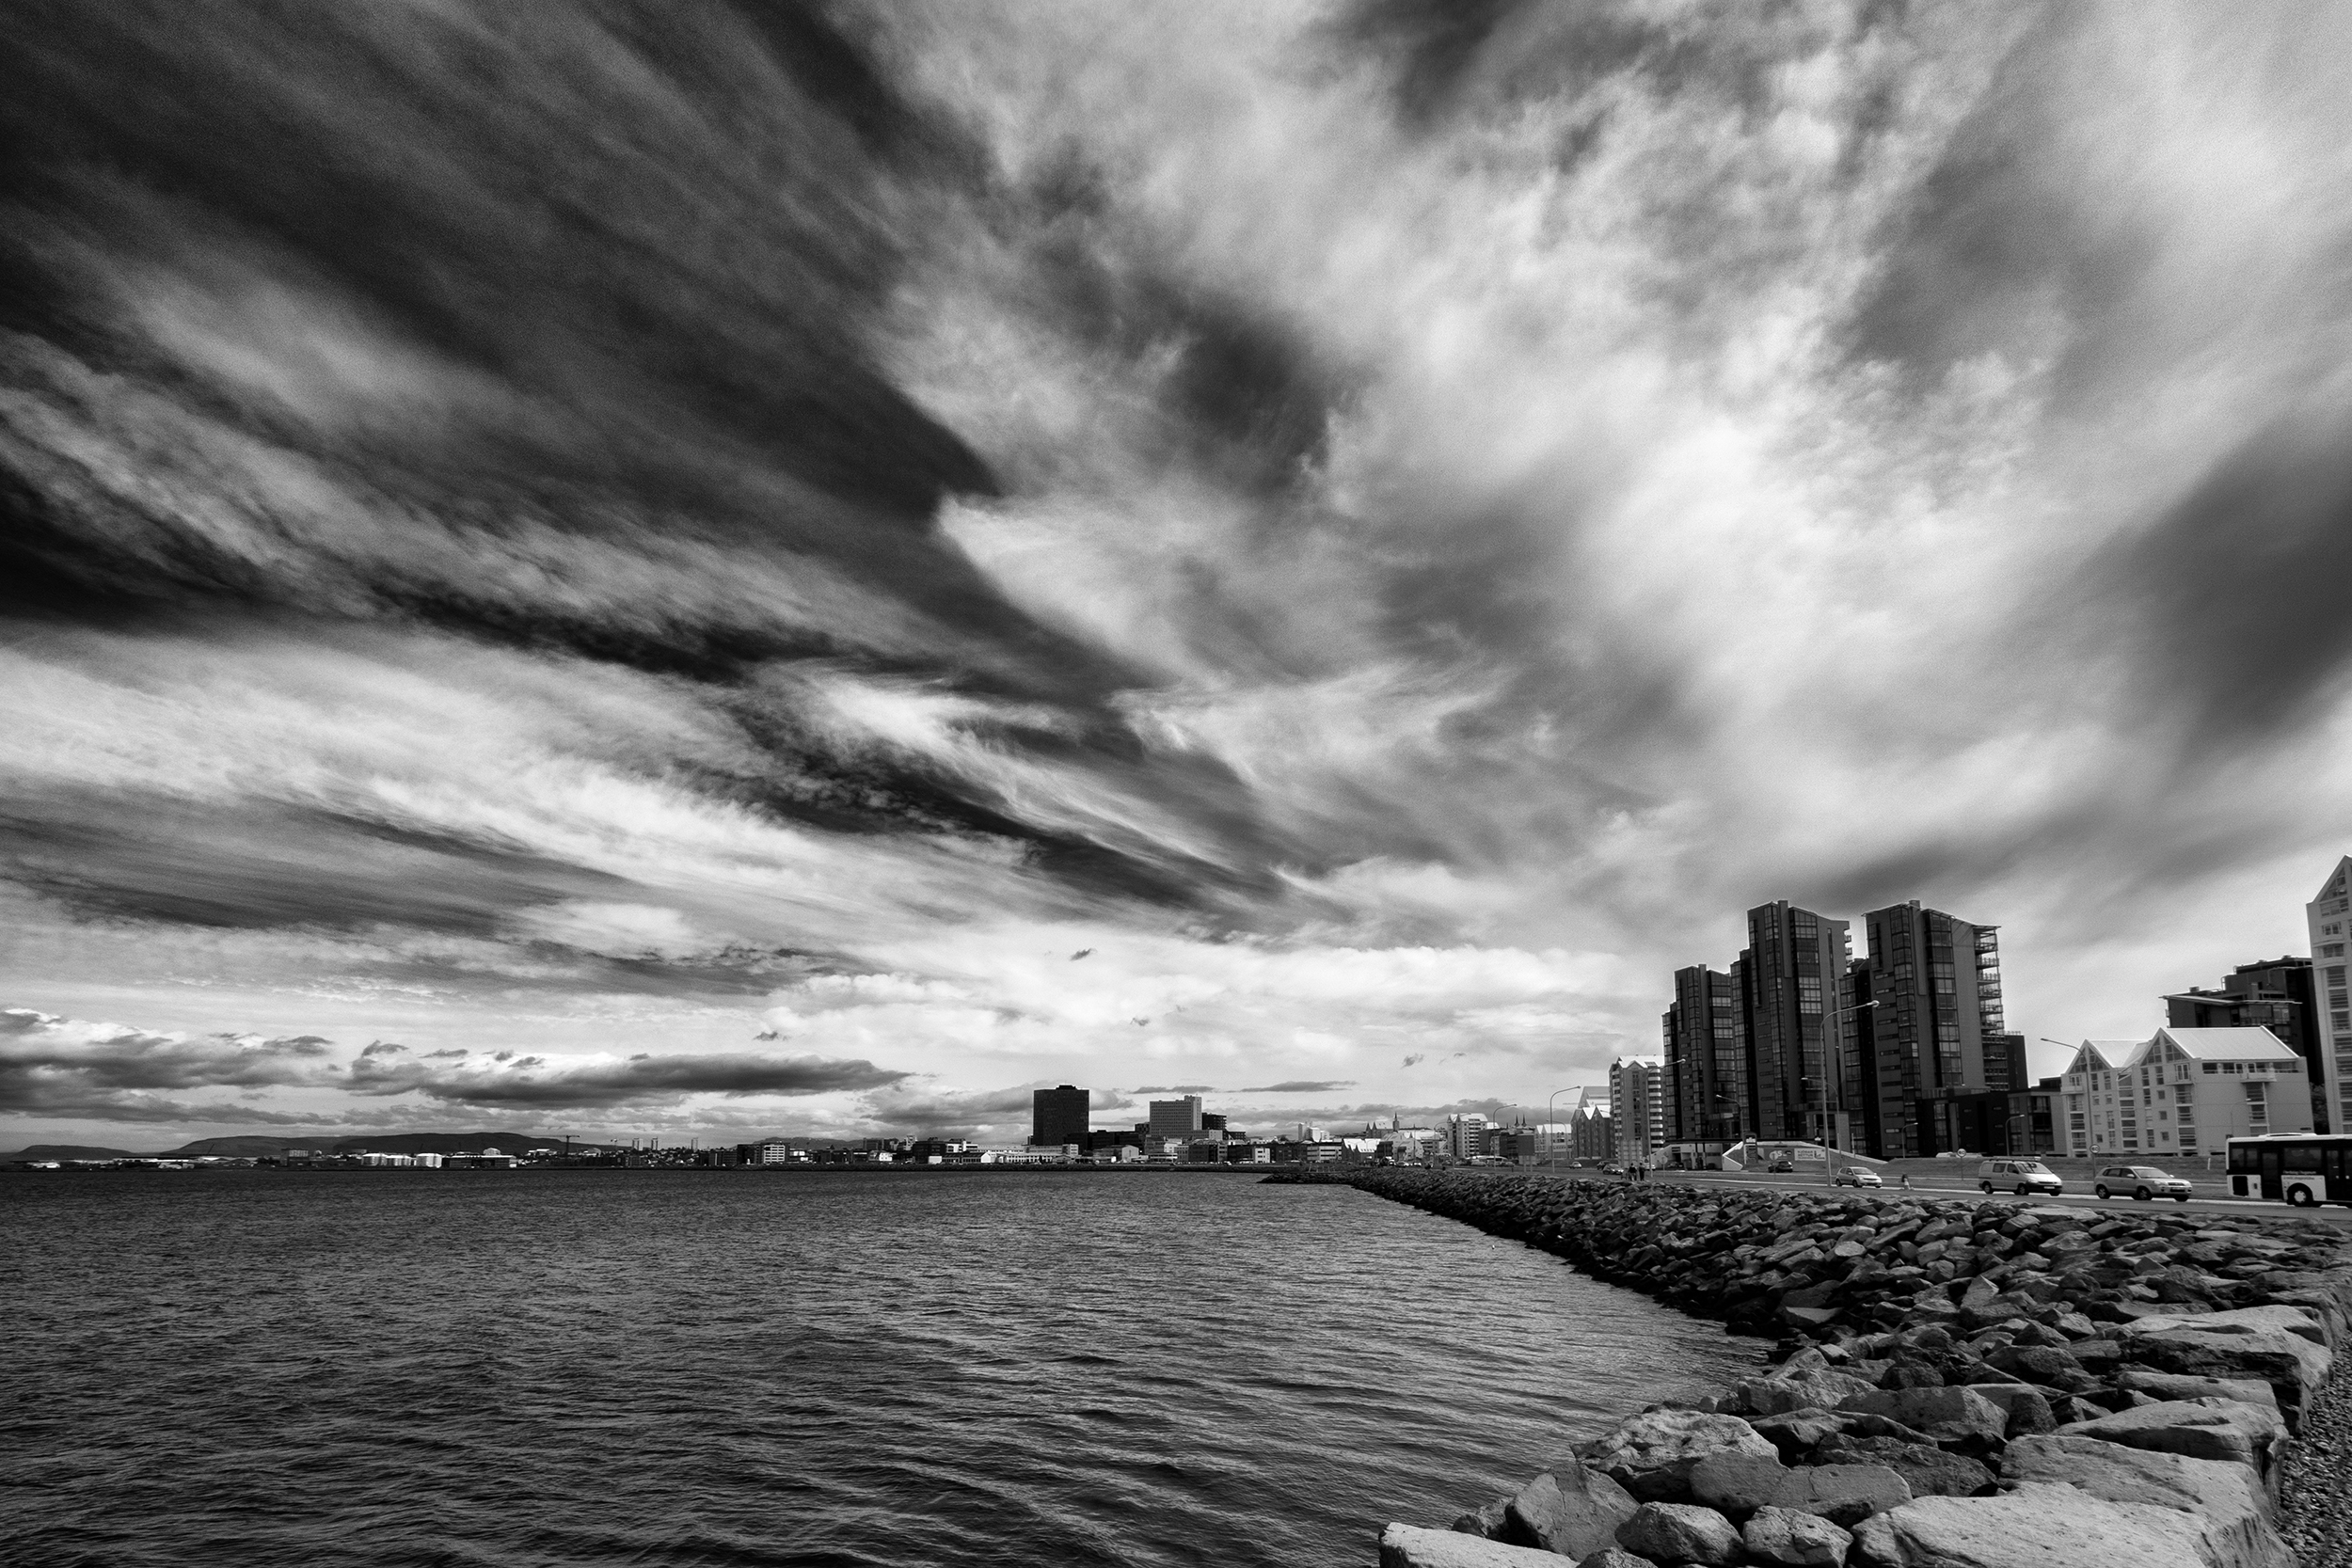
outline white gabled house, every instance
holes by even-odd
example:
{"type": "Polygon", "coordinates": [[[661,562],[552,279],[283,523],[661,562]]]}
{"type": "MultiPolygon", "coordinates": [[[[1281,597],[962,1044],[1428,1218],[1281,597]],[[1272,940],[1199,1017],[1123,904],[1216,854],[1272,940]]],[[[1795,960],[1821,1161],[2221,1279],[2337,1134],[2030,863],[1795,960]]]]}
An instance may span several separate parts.
{"type": "Polygon", "coordinates": [[[2086,1040],[2063,1075],[2064,1124],[2059,1145],[2066,1153],[2082,1158],[2136,1158],[2159,1163],[2164,1157],[2221,1155],[2230,1136],[2311,1132],[2312,1120],[2306,1067],[2301,1057],[2267,1029],[2253,1027],[2192,1029],[2166,1027],[2145,1041],[2086,1040]]]}

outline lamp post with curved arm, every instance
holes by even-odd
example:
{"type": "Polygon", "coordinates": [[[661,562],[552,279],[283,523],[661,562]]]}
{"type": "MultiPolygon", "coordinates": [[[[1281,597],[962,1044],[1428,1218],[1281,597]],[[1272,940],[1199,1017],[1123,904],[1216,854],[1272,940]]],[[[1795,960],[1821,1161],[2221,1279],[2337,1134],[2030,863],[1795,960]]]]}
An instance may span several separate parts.
{"type": "Polygon", "coordinates": [[[1553,1090],[1547,1102],[1546,1126],[1547,1148],[1550,1151],[1549,1164],[1556,1169],[1557,1136],[1555,1116],[1557,1096],[1562,1093],[1575,1092],[1579,1085],[1553,1090]]]}

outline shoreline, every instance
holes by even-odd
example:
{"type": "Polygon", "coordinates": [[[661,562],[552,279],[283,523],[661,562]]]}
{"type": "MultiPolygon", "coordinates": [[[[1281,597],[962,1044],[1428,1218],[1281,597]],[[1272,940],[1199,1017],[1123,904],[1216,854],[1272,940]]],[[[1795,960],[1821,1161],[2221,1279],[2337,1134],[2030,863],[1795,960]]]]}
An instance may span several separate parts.
{"type": "Polygon", "coordinates": [[[1565,1555],[1591,1568],[1728,1568],[1735,1563],[1865,1567],[2283,1568],[2296,1561],[2284,1538],[2338,1540],[2342,1513],[2318,1522],[2280,1509],[2281,1479],[2352,1447],[2352,1414],[2330,1379],[2334,1351],[2352,1337],[2352,1237],[2321,1222],[2207,1213],[2098,1211],[1995,1200],[1402,1171],[1274,1177],[1278,1180],[1339,1182],[1554,1253],[1590,1274],[1740,1332],[1776,1338],[1770,1369],[1719,1396],[1637,1413],[1509,1497],[1492,1499],[1441,1529],[1391,1523],[1380,1543],[1383,1568],[1538,1568],[1565,1555]],[[2299,1455],[2291,1439],[2309,1415],[2315,1447],[2299,1455]]]}

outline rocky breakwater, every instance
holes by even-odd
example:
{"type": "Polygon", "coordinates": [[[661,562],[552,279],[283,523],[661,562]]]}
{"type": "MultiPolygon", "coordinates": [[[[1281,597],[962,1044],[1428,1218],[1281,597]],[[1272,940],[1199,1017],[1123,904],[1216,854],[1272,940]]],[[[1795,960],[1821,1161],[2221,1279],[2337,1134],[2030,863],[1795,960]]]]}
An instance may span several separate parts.
{"type": "Polygon", "coordinates": [[[1605,1278],[1778,1341],[1770,1365],[1719,1396],[1645,1410],[1566,1455],[1556,1467],[1440,1530],[1391,1524],[1380,1542],[1383,1568],[1535,1568],[1565,1556],[1589,1568],[1728,1568],[1739,1563],[1819,1568],[2281,1568],[2296,1562],[2277,1528],[2281,1458],[2352,1324],[2352,1243],[2324,1222],[2237,1223],[2199,1215],[1868,1197],[1809,1192],[1375,1171],[1353,1179],[1362,1189],[1549,1250],[1605,1278]]]}

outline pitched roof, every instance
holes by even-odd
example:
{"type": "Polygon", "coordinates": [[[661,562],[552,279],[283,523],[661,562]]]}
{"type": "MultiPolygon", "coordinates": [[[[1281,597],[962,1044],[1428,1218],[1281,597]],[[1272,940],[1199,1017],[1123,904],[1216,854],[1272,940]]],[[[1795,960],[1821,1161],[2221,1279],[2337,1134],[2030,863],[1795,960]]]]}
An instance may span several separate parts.
{"type": "Polygon", "coordinates": [[[2301,1059],[2295,1051],[2269,1030],[2262,1027],[2163,1028],[2157,1034],[2193,1060],[2202,1061],[2301,1059]]]}
{"type": "Polygon", "coordinates": [[[2135,1065],[2151,1041],[2146,1040],[2086,1039],[2066,1070],[2070,1072],[2113,1070],[2135,1065]]]}

